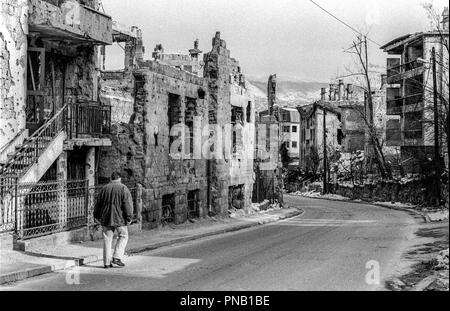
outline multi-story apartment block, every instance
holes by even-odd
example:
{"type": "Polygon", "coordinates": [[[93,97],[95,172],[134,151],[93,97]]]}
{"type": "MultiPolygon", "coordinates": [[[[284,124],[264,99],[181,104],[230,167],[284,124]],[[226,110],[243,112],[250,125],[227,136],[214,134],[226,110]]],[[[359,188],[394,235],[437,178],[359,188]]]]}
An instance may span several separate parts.
{"type": "MultiPolygon", "coordinates": [[[[437,64],[436,69],[438,97],[443,96],[448,101],[448,41],[449,37],[448,24],[448,7],[444,12],[441,30],[404,35],[389,42],[381,47],[390,56],[387,60],[387,87],[386,91],[387,115],[396,115],[400,117],[401,149],[402,161],[409,170],[415,171],[428,158],[433,158],[434,141],[433,84],[433,72],[431,62],[432,50],[435,49],[437,64]]],[[[445,145],[445,140],[442,135],[440,138],[442,145],[445,145]]],[[[440,103],[443,98],[437,98],[440,103]]]]}

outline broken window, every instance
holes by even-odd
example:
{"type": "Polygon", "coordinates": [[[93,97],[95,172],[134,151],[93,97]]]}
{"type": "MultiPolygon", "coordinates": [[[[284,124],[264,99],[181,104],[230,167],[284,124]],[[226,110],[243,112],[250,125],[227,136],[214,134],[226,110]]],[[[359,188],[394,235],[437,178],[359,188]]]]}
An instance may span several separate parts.
{"type": "Polygon", "coordinates": [[[162,216],[161,220],[164,224],[164,222],[170,223],[174,222],[175,218],[175,212],[174,214],[175,208],[175,198],[174,194],[167,194],[162,197],[162,216]]]}
{"type": "Polygon", "coordinates": [[[297,133],[297,126],[292,126],[292,131],[293,133],[297,133]]]}
{"type": "Polygon", "coordinates": [[[241,107],[232,106],[231,111],[231,122],[234,126],[235,125],[238,123],[244,124],[243,123],[243,108],[241,107]]]}
{"type": "Polygon", "coordinates": [[[423,114],[422,111],[414,111],[416,112],[406,113],[403,115],[405,116],[404,127],[405,135],[405,139],[421,139],[423,134],[422,121],[423,114]]]}
{"type": "MultiPolygon", "coordinates": [[[[169,133],[175,125],[180,124],[182,121],[181,108],[181,99],[179,95],[169,93],[168,96],[168,119],[169,133]]],[[[177,137],[169,135],[169,148],[176,139],[177,137]]]]}
{"type": "Polygon", "coordinates": [[[232,135],[232,152],[234,153],[238,152],[238,138],[241,138],[241,132],[236,125],[242,125],[244,121],[243,120],[243,109],[242,107],[238,107],[232,106],[231,111],[231,115],[232,135]]]}
{"type": "Polygon", "coordinates": [[[298,143],[295,141],[293,141],[292,144],[292,148],[294,148],[294,149],[298,147],[298,143]]]}
{"type": "Polygon", "coordinates": [[[188,215],[188,219],[200,218],[199,207],[199,190],[195,190],[193,191],[189,191],[188,194],[187,199],[188,207],[187,211],[188,215]]]}
{"type": "Polygon", "coordinates": [[[194,152],[194,119],[197,115],[197,106],[196,99],[187,97],[185,99],[186,104],[185,115],[185,121],[186,129],[187,133],[185,133],[185,142],[186,154],[190,154],[194,152]]]}
{"type": "Polygon", "coordinates": [[[228,201],[229,205],[229,209],[243,209],[245,205],[244,198],[244,185],[236,185],[238,186],[233,186],[229,187],[229,196],[228,201]]]}
{"type": "Polygon", "coordinates": [[[283,126],[283,132],[286,133],[290,133],[290,126],[283,126]]]}

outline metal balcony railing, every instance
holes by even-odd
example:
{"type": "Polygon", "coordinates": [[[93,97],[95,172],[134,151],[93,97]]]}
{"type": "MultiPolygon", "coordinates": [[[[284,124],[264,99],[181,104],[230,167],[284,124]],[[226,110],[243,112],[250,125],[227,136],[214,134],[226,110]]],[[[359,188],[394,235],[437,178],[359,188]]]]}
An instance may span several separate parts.
{"type": "Polygon", "coordinates": [[[387,100],[387,115],[399,115],[403,113],[404,107],[408,107],[410,111],[418,111],[423,109],[424,93],[422,92],[420,93],[413,94],[402,97],[396,98],[391,100],[387,100]]]}
{"type": "Polygon", "coordinates": [[[111,106],[102,106],[95,102],[79,102],[77,103],[71,104],[69,111],[69,121],[70,125],[68,129],[68,134],[69,138],[81,138],[86,136],[93,137],[99,137],[105,134],[109,134],[111,129],[111,106]]]}
{"type": "Polygon", "coordinates": [[[423,62],[419,62],[416,58],[416,60],[402,64],[401,65],[390,68],[387,69],[387,78],[389,83],[391,83],[399,79],[400,79],[401,75],[405,73],[416,69],[423,68],[424,64],[423,62]]]}

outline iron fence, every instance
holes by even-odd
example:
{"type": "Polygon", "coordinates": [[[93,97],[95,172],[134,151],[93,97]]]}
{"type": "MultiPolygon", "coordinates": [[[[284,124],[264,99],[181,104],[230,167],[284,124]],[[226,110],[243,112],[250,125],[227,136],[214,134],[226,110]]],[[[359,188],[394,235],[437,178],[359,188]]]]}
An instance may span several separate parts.
{"type": "MultiPolygon", "coordinates": [[[[17,177],[0,177],[0,232],[15,232],[19,239],[28,239],[59,232],[80,228],[94,224],[93,211],[96,198],[102,186],[90,187],[87,180],[69,181],[59,181],[29,184],[23,184],[17,183],[17,177]]],[[[133,221],[137,221],[139,212],[137,208],[137,183],[126,183],[131,193],[133,199],[134,213],[133,221]]]]}
{"type": "Polygon", "coordinates": [[[17,186],[16,203],[16,231],[20,239],[27,239],[57,232],[65,231],[82,227],[87,225],[88,221],[88,211],[89,201],[88,180],[83,181],[57,182],[52,182],[36,184],[20,184],[17,186]]]}

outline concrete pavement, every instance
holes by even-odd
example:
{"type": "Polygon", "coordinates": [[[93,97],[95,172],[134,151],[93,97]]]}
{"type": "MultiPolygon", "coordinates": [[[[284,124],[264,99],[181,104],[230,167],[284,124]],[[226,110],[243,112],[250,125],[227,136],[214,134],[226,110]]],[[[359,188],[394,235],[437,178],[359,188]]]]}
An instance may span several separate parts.
{"type": "Polygon", "coordinates": [[[1,288],[5,290],[117,290],[302,290],[384,290],[384,280],[405,268],[408,263],[401,259],[402,255],[414,242],[414,232],[423,220],[419,217],[400,211],[362,204],[330,201],[286,196],[287,203],[305,210],[303,215],[272,224],[207,238],[136,254],[126,258],[127,268],[104,270],[100,262],[37,277],[1,288]]]}

